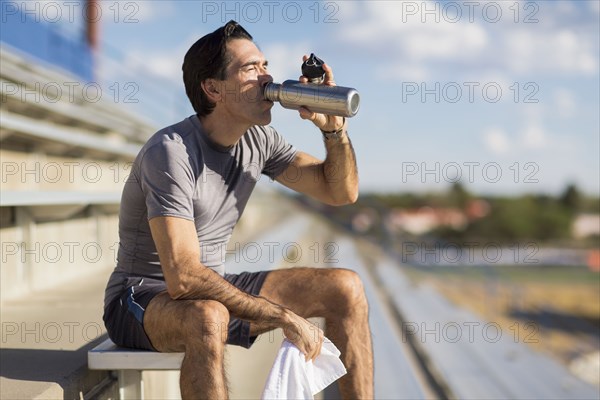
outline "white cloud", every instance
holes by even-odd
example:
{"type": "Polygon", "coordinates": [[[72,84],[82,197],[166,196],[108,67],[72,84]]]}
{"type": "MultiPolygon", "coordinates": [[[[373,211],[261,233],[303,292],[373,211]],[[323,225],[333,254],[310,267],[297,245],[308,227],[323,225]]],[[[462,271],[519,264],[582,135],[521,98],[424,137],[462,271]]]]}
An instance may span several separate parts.
{"type": "Polygon", "coordinates": [[[536,150],[551,146],[554,144],[552,138],[548,135],[543,126],[544,124],[546,109],[542,104],[537,103],[537,104],[532,103],[530,104],[523,104],[520,108],[522,115],[522,127],[519,131],[519,136],[518,144],[520,149],[525,150],[536,150]]]}
{"type": "MultiPolygon", "coordinates": [[[[495,87],[499,87],[502,91],[502,98],[512,101],[514,97],[514,92],[509,88],[514,84],[514,80],[504,70],[496,69],[488,69],[469,74],[469,78],[468,81],[479,83],[475,90],[476,95],[480,96],[480,98],[484,95],[484,91],[483,87],[487,84],[493,85],[495,87]]],[[[494,96],[492,88],[489,92],[490,97],[494,96]]],[[[465,86],[465,93],[467,92],[466,85],[465,86]]],[[[519,96],[523,96],[522,92],[519,96]]]]}
{"type": "Polygon", "coordinates": [[[493,127],[486,130],[483,137],[485,146],[493,153],[498,155],[502,155],[507,153],[510,149],[510,143],[507,135],[501,128],[493,127]]]}
{"type": "Polygon", "coordinates": [[[553,148],[562,151],[560,142],[557,138],[549,134],[544,127],[544,107],[539,104],[530,104],[520,108],[520,124],[515,130],[514,134],[509,135],[505,130],[499,127],[490,127],[483,132],[484,146],[494,154],[501,155],[511,154],[516,156],[530,153],[532,151],[548,148],[553,148]]]}
{"type": "Polygon", "coordinates": [[[420,3],[406,2],[370,1],[372,2],[357,2],[352,11],[344,21],[335,39],[345,46],[351,45],[355,51],[365,54],[372,54],[377,61],[376,75],[383,79],[412,80],[426,80],[432,76],[429,63],[452,62],[462,63],[468,60],[476,60],[488,43],[488,35],[480,25],[461,22],[454,23],[442,17],[436,22],[436,16],[429,16],[423,24],[419,15],[413,15],[409,12],[414,5],[421,8],[436,7],[436,3],[425,1],[420,3]]]}
{"type": "Polygon", "coordinates": [[[359,2],[351,1],[342,1],[336,3],[337,11],[336,10],[333,17],[339,21],[344,21],[353,18],[355,18],[360,15],[360,6],[359,2]]]}
{"type": "Polygon", "coordinates": [[[159,15],[158,9],[160,6],[161,1],[141,1],[127,6],[133,10],[128,10],[130,14],[135,18],[140,21],[149,22],[156,18],[157,15],[159,15]]]}
{"type": "Polygon", "coordinates": [[[403,46],[409,56],[418,60],[423,59],[439,59],[450,60],[460,58],[470,58],[483,49],[487,43],[488,38],[483,28],[474,24],[455,24],[443,22],[437,24],[424,24],[421,29],[416,29],[405,32],[402,38],[403,46]]]}
{"type": "Polygon", "coordinates": [[[569,118],[575,115],[577,106],[575,98],[573,93],[569,90],[564,88],[560,88],[555,91],[553,96],[557,115],[563,118],[569,118]]]}
{"type": "MultiPolygon", "coordinates": [[[[559,14],[564,16],[576,14],[576,5],[571,1],[557,1],[555,2],[556,12],[559,14]]],[[[591,1],[594,2],[598,0],[596,0],[591,1]]]]}
{"type": "Polygon", "coordinates": [[[141,53],[137,52],[131,53],[126,61],[126,66],[134,71],[144,71],[175,83],[180,83],[182,80],[182,75],[181,68],[184,52],[183,55],[179,49],[166,52],[146,53],[141,53]]]}
{"type": "Polygon", "coordinates": [[[389,62],[383,65],[376,67],[374,74],[374,76],[383,81],[388,80],[407,81],[420,82],[425,81],[430,78],[431,75],[429,70],[421,64],[413,63],[408,64],[400,60],[393,62],[389,62]]]}
{"type": "Polygon", "coordinates": [[[474,19],[470,21],[468,8],[462,9],[462,17],[454,22],[440,10],[443,6],[432,1],[410,2],[369,1],[365,2],[353,2],[334,39],[344,46],[352,45],[354,49],[377,60],[380,71],[392,74],[386,78],[404,79],[405,73],[412,77],[430,75],[480,73],[489,68],[501,68],[514,74],[557,73],[561,74],[582,73],[590,76],[598,72],[598,49],[597,24],[591,25],[588,17],[582,16],[579,9],[568,2],[546,3],[537,10],[520,5],[519,23],[515,23],[515,2],[501,2],[502,18],[498,23],[491,23],[482,18],[482,7],[475,10],[474,19]],[[538,18],[538,22],[525,24],[522,20],[527,16],[538,18]],[[438,12],[432,15],[424,13],[424,9],[433,10],[437,8],[438,12]],[[410,7],[418,7],[415,15],[409,14],[410,7]],[[581,18],[587,29],[577,23],[581,18]]]}
{"type": "Polygon", "coordinates": [[[543,129],[540,124],[533,123],[525,128],[521,135],[520,141],[521,140],[523,148],[528,149],[540,149],[545,147],[549,144],[549,140],[546,133],[543,129]]]}
{"type": "Polygon", "coordinates": [[[538,71],[548,72],[593,74],[598,71],[597,52],[597,44],[592,43],[591,38],[576,34],[572,29],[564,29],[554,32],[531,29],[519,29],[506,32],[502,37],[503,43],[501,49],[502,59],[511,70],[518,73],[530,73],[538,71]]]}
{"type": "MultiPolygon", "coordinates": [[[[407,56],[415,60],[430,59],[453,59],[465,57],[475,57],[477,52],[481,51],[487,43],[487,35],[484,29],[476,24],[459,22],[455,23],[441,17],[437,23],[434,16],[430,17],[423,23],[417,15],[411,15],[407,10],[408,4],[418,4],[413,2],[390,2],[372,1],[359,3],[362,8],[359,12],[353,12],[354,21],[345,21],[338,35],[338,40],[351,43],[377,50],[382,50],[389,54],[394,51],[400,51],[407,56]]],[[[420,7],[434,7],[435,3],[425,0],[420,7]]]]}
{"type": "Polygon", "coordinates": [[[134,76],[138,76],[138,74],[155,76],[164,79],[179,86],[182,85],[182,66],[184,57],[190,46],[203,35],[195,32],[190,34],[175,47],[167,48],[163,48],[158,50],[144,49],[138,49],[128,52],[125,59],[123,60],[121,68],[134,76]]]}
{"type": "Polygon", "coordinates": [[[169,1],[140,1],[118,0],[120,1],[107,2],[99,1],[102,8],[102,14],[108,21],[116,23],[135,23],[139,22],[144,23],[153,21],[159,18],[166,18],[174,15],[176,11],[174,5],[169,1]]]}

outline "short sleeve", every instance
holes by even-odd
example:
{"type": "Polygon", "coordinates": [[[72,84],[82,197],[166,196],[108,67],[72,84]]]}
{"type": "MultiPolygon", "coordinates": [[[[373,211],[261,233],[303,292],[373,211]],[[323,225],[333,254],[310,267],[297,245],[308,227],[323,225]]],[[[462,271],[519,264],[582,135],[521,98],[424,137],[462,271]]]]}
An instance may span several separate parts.
{"type": "Polygon", "coordinates": [[[292,163],[298,151],[290,144],[272,127],[266,127],[267,145],[268,152],[266,161],[262,173],[274,179],[283,173],[288,166],[292,163]]]}
{"type": "Polygon", "coordinates": [[[141,160],[139,170],[141,190],[144,194],[149,219],[159,216],[172,216],[184,218],[190,220],[194,220],[193,199],[195,187],[195,177],[183,144],[176,141],[167,141],[158,143],[148,149],[141,160]]]}

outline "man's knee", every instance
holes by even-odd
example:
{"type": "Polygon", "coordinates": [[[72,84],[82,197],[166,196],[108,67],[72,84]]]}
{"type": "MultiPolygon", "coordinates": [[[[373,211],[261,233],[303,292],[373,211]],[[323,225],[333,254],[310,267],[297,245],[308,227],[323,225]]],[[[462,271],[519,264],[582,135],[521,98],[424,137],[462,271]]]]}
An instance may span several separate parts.
{"type": "Polygon", "coordinates": [[[360,311],[366,311],[368,307],[367,301],[362,281],[359,275],[354,271],[346,269],[335,270],[334,278],[336,290],[336,296],[339,302],[343,312],[350,313],[360,311]]]}
{"type": "Polygon", "coordinates": [[[227,339],[228,327],[230,315],[226,307],[217,301],[207,300],[205,301],[197,301],[190,304],[189,311],[189,317],[186,321],[190,341],[204,346],[215,347],[220,347],[224,345],[227,339]]]}

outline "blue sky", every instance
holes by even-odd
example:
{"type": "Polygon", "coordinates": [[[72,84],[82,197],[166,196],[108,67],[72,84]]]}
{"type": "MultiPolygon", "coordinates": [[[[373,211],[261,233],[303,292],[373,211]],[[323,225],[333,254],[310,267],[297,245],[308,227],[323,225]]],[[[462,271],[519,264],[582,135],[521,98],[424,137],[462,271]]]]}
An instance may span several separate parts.
{"type": "MultiPolygon", "coordinates": [[[[277,82],[298,77],[302,54],[314,52],[333,67],[338,85],[356,87],[361,95],[361,110],[350,122],[350,133],[357,153],[362,190],[395,192],[444,190],[459,177],[469,190],[481,194],[560,193],[569,182],[592,194],[600,194],[599,49],[600,1],[471,1],[442,2],[424,1],[299,1],[295,2],[105,1],[101,36],[106,54],[118,48],[118,68],[112,70],[107,60],[102,68],[107,79],[126,71],[153,95],[139,104],[169,124],[194,113],[185,98],[180,69],[184,53],[196,39],[234,18],[252,34],[269,61],[271,72],[277,82]],[[161,76],[150,85],[143,77],[145,72],[161,76]]],[[[321,157],[325,155],[319,131],[291,111],[275,106],[273,124],[295,147],[321,157]]]]}

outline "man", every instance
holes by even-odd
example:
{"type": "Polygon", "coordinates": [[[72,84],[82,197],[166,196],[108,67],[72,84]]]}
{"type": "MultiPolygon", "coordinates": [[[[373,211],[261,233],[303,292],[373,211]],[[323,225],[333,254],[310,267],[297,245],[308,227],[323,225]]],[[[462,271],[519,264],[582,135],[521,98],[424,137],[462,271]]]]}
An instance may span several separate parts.
{"type": "MultiPolygon", "coordinates": [[[[340,205],[355,202],[358,193],[355,157],[343,118],[317,114],[301,108],[299,117],[312,121],[326,136],[327,157],[324,162],[294,149],[270,126],[272,102],[260,99],[263,85],[272,80],[267,71],[267,62],[246,31],[233,21],[198,40],[189,50],[184,59],[183,74],[187,94],[197,114],[158,132],[145,144],[133,164],[130,178],[124,187],[119,224],[120,243],[117,266],[107,285],[104,318],[111,339],[118,345],[167,352],[185,352],[180,383],[182,398],[227,398],[223,361],[225,343],[250,347],[257,335],[279,327],[309,360],[319,356],[324,333],[304,318],[325,317],[326,335],[339,349],[348,374],[339,381],[340,393],[347,398],[373,398],[373,365],[367,303],[360,279],[353,271],[342,269],[297,268],[256,273],[226,274],[223,265],[223,251],[257,180],[256,169],[288,187],[329,204],[340,205]]],[[[334,85],[332,69],[325,65],[325,85],[334,85]]]]}

